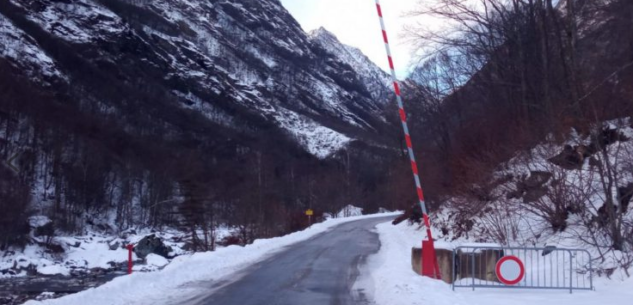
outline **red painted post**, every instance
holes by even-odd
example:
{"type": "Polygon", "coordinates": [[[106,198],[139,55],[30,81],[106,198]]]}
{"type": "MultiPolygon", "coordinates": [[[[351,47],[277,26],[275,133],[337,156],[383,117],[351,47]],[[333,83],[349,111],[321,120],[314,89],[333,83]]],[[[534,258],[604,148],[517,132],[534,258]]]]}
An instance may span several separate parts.
{"type": "Polygon", "coordinates": [[[133,260],[133,259],[132,255],[134,246],[132,244],[128,244],[127,247],[129,253],[128,254],[128,274],[132,274],[133,260]]]}
{"type": "Polygon", "coordinates": [[[434,245],[432,240],[423,240],[422,243],[421,275],[437,279],[442,279],[441,273],[437,259],[434,245]]]}

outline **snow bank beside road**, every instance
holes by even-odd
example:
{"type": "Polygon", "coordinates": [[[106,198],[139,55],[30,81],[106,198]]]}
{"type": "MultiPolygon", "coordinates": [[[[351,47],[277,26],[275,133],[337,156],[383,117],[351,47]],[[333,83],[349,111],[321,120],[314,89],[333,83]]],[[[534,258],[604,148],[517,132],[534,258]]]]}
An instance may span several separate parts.
{"type": "Polygon", "coordinates": [[[292,244],[306,240],[337,225],[355,220],[395,215],[400,213],[385,213],[372,215],[332,219],[316,224],[305,230],[281,237],[256,241],[252,244],[245,247],[233,246],[219,249],[215,252],[198,253],[191,255],[177,257],[161,271],[153,273],[138,273],[117,278],[99,287],[57,299],[42,301],[30,301],[24,304],[31,305],[39,304],[54,305],[81,305],[156,304],[179,304],[196,295],[203,289],[207,290],[214,286],[211,282],[233,275],[237,275],[241,271],[292,244]]]}
{"type": "MultiPolygon", "coordinates": [[[[44,245],[47,238],[34,236],[30,237],[37,243],[28,245],[21,251],[14,249],[0,251],[0,279],[15,277],[27,277],[27,269],[34,269],[41,275],[73,275],[77,276],[104,272],[113,272],[126,270],[120,266],[126,266],[128,258],[128,251],[124,246],[130,243],[135,244],[148,235],[157,235],[165,244],[173,249],[172,255],[179,255],[187,253],[183,248],[185,244],[181,239],[186,233],[173,230],[167,230],[160,232],[156,232],[148,230],[141,230],[137,233],[123,232],[116,235],[106,234],[88,229],[84,235],[78,236],[58,236],[53,238],[53,244],[58,245],[63,249],[62,253],[53,253],[44,245]]],[[[159,269],[149,261],[147,265],[137,265],[135,270],[149,271],[159,269]]],[[[40,226],[46,223],[41,217],[34,217],[32,227],[40,226]]],[[[222,228],[218,230],[219,237],[230,233],[228,229],[222,228]]],[[[138,260],[137,256],[133,253],[133,260],[138,260]]]]}
{"type": "Polygon", "coordinates": [[[382,305],[450,305],[523,305],[546,304],[569,305],[622,304],[629,304],[633,298],[633,277],[623,281],[600,278],[595,279],[596,291],[575,291],[572,295],[567,291],[480,289],[473,291],[462,288],[453,292],[450,285],[443,282],[419,276],[411,268],[411,247],[419,245],[425,233],[405,223],[396,226],[386,223],[378,225],[377,230],[379,234],[381,243],[381,249],[376,255],[369,257],[366,276],[358,284],[362,290],[375,300],[375,304],[382,305]]]}

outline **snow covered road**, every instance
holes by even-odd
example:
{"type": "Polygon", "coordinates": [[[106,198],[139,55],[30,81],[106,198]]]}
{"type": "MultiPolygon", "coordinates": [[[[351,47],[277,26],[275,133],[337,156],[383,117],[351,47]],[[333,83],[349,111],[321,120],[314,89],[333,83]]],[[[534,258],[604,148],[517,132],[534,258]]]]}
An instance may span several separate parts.
{"type": "Polygon", "coordinates": [[[239,305],[256,304],[331,304],[327,302],[319,302],[334,293],[330,300],[339,300],[343,304],[351,299],[347,295],[359,264],[367,255],[378,250],[379,244],[377,234],[373,233],[375,224],[389,221],[400,213],[379,214],[331,219],[315,224],[306,230],[276,238],[257,240],[247,247],[231,246],[213,252],[199,253],[177,257],[160,272],[138,273],[117,278],[99,287],[56,299],[41,301],[28,301],[28,305],[105,305],[208,304],[239,305]],[[282,289],[285,297],[303,297],[300,302],[289,302],[274,303],[256,298],[275,298],[274,292],[265,289],[282,289]],[[245,297],[250,294],[250,299],[235,304],[226,294],[231,289],[234,298],[245,297]],[[252,278],[264,281],[252,287],[245,286],[252,278]],[[215,297],[224,298],[224,302],[214,302],[215,297]],[[307,302],[308,297],[313,298],[314,303],[307,302]],[[322,282],[313,281],[317,276],[322,282]],[[329,277],[322,273],[333,273],[329,277]]]}
{"type": "Polygon", "coordinates": [[[377,252],[380,248],[379,238],[374,229],[377,224],[392,220],[393,216],[388,217],[370,218],[343,224],[313,238],[289,247],[284,251],[250,268],[244,276],[235,282],[215,288],[211,295],[187,301],[192,305],[222,304],[229,305],[259,305],[264,304],[293,305],[298,304],[311,305],[334,304],[367,304],[362,293],[352,288],[359,274],[359,268],[367,256],[377,252]]]}

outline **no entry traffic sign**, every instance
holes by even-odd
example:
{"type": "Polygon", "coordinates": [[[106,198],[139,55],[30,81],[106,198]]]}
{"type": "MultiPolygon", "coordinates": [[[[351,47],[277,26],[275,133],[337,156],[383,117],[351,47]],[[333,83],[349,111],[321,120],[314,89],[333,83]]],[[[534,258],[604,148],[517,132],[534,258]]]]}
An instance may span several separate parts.
{"type": "Polygon", "coordinates": [[[500,282],[506,285],[515,285],[519,283],[523,278],[525,274],[525,270],[523,262],[515,256],[504,256],[497,262],[496,267],[496,275],[500,282]]]}

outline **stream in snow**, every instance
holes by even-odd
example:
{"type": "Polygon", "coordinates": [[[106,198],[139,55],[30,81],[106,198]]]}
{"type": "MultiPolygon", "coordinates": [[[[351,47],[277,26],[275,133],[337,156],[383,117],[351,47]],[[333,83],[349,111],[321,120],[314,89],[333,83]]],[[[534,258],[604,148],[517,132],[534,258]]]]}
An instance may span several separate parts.
{"type": "Polygon", "coordinates": [[[91,288],[99,286],[119,276],[126,275],[124,270],[114,272],[101,274],[95,274],[80,276],[72,276],[52,275],[44,276],[40,275],[36,276],[31,276],[7,278],[0,279],[0,304],[4,305],[13,304],[20,304],[31,299],[42,299],[52,297],[57,297],[82,291],[91,288]]]}

